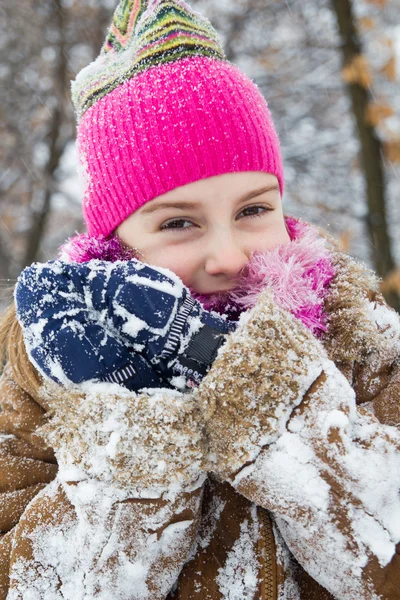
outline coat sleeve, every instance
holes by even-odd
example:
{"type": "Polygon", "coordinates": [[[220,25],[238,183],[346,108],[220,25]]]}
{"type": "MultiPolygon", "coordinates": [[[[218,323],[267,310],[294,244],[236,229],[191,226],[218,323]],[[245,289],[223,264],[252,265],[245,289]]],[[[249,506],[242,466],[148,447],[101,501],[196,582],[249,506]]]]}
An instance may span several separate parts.
{"type": "Polygon", "coordinates": [[[10,368],[8,364],[0,378],[0,499],[0,533],[4,535],[12,529],[19,520],[26,506],[38,492],[55,478],[57,471],[57,464],[53,453],[35,433],[36,429],[45,422],[43,409],[25,392],[14,382],[10,368]]]}
{"type": "Polygon", "coordinates": [[[358,405],[362,404],[369,408],[381,423],[395,426],[400,429],[400,317],[395,311],[388,307],[380,293],[374,293],[366,301],[369,326],[375,330],[375,343],[371,344],[371,335],[368,343],[362,345],[366,350],[358,360],[352,361],[352,379],[358,405]]]}
{"type": "Polygon", "coordinates": [[[267,291],[254,309],[231,336],[198,391],[207,413],[207,430],[211,465],[218,475],[232,484],[237,491],[273,513],[281,533],[295,558],[312,577],[338,600],[374,599],[395,600],[400,584],[400,557],[395,551],[400,539],[400,433],[396,428],[383,425],[366,409],[357,408],[354,391],[347,380],[327,356],[323,347],[297,320],[277,307],[267,291]]]}
{"type": "Polygon", "coordinates": [[[7,364],[0,378],[0,539],[0,600],[6,599],[9,589],[10,562],[16,527],[30,502],[56,477],[57,466],[54,454],[34,431],[44,423],[44,410],[24,391],[14,381],[11,368],[7,364]]]}
{"type": "Polygon", "coordinates": [[[24,510],[12,532],[12,543],[5,538],[0,554],[3,572],[8,569],[9,586],[7,600],[31,598],[58,600],[81,600],[88,598],[143,599],[162,600],[168,594],[189,554],[197,530],[205,475],[201,467],[203,459],[198,411],[191,397],[166,390],[156,390],[153,395],[136,395],[114,384],[91,384],[86,388],[79,387],[67,392],[55,384],[41,391],[54,415],[40,431],[40,435],[54,448],[59,468],[56,479],[40,491],[24,510]]]}

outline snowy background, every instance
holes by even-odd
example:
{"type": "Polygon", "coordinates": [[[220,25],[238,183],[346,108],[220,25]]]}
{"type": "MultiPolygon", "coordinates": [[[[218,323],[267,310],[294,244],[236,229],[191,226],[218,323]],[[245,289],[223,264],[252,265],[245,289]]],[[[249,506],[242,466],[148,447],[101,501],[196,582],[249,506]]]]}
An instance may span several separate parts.
{"type": "MultiPolygon", "coordinates": [[[[76,231],[83,231],[80,185],[76,173],[74,116],[69,97],[69,81],[98,54],[116,4],[115,0],[17,0],[3,0],[0,10],[0,278],[3,296],[25,265],[35,260],[46,260],[55,257],[59,245],[76,231]]],[[[284,205],[286,214],[299,216],[329,229],[349,251],[374,266],[366,224],[368,210],[365,195],[365,182],[359,154],[360,148],[351,104],[342,74],[342,55],[333,4],[327,0],[192,0],[191,5],[210,18],[222,36],[228,56],[255,80],[267,99],[280,135],[284,157],[286,186],[284,205]]],[[[353,0],[353,8],[370,79],[368,85],[374,120],[385,158],[385,200],[394,262],[400,265],[400,96],[400,0],[353,0]]]]}

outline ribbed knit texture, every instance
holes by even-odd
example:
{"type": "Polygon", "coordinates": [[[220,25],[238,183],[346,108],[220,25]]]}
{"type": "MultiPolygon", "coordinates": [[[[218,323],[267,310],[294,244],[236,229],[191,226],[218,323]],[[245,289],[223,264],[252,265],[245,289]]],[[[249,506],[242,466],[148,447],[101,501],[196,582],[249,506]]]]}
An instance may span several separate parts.
{"type": "Polygon", "coordinates": [[[117,9],[105,45],[99,58],[80,73],[73,85],[73,97],[78,117],[78,151],[81,174],[85,185],[83,208],[89,235],[108,235],[132,213],[149,201],[173,189],[201,179],[233,172],[260,171],[276,175],[283,193],[283,172],[278,138],[266,102],[256,85],[235,66],[226,61],[216,33],[209,22],[195,13],[183,1],[153,0],[123,0],[117,9]]]}

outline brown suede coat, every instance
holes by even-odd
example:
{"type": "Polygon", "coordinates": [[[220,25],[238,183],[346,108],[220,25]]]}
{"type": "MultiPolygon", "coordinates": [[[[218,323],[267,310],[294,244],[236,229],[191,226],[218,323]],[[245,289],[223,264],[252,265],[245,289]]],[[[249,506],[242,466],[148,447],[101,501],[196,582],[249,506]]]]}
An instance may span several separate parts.
{"type": "MultiPolygon", "coordinates": [[[[265,459],[268,470],[268,442],[260,442],[261,454],[252,453],[244,436],[253,417],[235,406],[233,423],[229,414],[224,412],[227,402],[219,401],[225,392],[219,393],[215,381],[222,380],[216,365],[214,382],[212,369],[198,395],[211,416],[206,423],[208,440],[218,457],[214,472],[206,480],[202,489],[187,490],[179,499],[179,510],[173,505],[158,533],[158,538],[168,525],[185,520],[192,523],[187,532],[187,543],[170,558],[166,556],[157,562],[158,573],[171,569],[170,560],[180,575],[169,588],[168,600],[217,600],[238,598],[224,589],[220,576],[240,539],[246,532],[254,557],[252,568],[257,570],[257,585],[251,584],[252,595],[244,595],[242,600],[326,600],[336,598],[307,573],[313,560],[308,549],[276,523],[282,515],[279,507],[252,475],[237,478],[238,472],[250,465],[262,468],[261,462],[265,459]]],[[[52,482],[57,475],[57,463],[54,452],[45,440],[56,440],[62,425],[54,424],[50,437],[37,432],[48,422],[46,414],[50,406],[56,418],[59,398],[34,389],[8,363],[0,380],[0,431],[4,434],[0,443],[0,525],[2,538],[0,544],[0,599],[30,598],[25,591],[35,576],[40,577],[42,567],[34,556],[35,551],[31,535],[43,523],[50,529],[75,518],[75,510],[66,487],[52,482]],[[29,562],[29,576],[20,576],[21,559],[29,562]]],[[[399,333],[390,324],[394,318],[378,290],[375,279],[347,255],[334,251],[337,273],[325,305],[330,318],[329,333],[322,342],[327,354],[355,391],[357,404],[366,415],[373,414],[381,423],[398,427],[400,423],[400,357],[397,350],[399,333]],[[383,327],[365,309],[366,302],[390,315],[383,327]]],[[[363,572],[363,578],[368,578],[368,592],[363,596],[340,590],[338,598],[400,599],[400,557],[397,553],[383,568],[371,553],[363,572]]],[[[155,514],[165,500],[124,500],[122,544],[127,554],[133,557],[135,529],[143,513],[155,514]]],[[[310,361],[317,360],[319,341],[313,350],[306,351],[312,336],[291,319],[274,333],[274,339],[282,340],[275,364],[284,363],[285,342],[289,337],[291,351],[305,352],[310,361]],[[291,338],[288,328],[294,331],[291,338]]],[[[293,405],[288,414],[309,419],[311,432],[316,426],[308,414],[309,406],[324,402],[323,388],[331,376],[322,370],[303,395],[301,402],[293,405]]],[[[166,596],[158,584],[157,573],[148,579],[149,597],[155,600],[166,596]]],[[[224,373],[228,372],[235,353],[234,344],[220,359],[224,373]]],[[[335,483],[327,468],[324,476],[340,495],[348,494],[340,479],[335,483]]],[[[68,432],[63,432],[63,442],[55,449],[62,462],[68,452],[68,432]]],[[[75,420],[75,405],[62,402],[63,418],[75,420]]],[[[315,442],[322,465],[334,460],[315,442]]],[[[345,531],[347,526],[340,509],[333,505],[340,527],[345,531]]],[[[62,583],[60,576],[53,593],[45,597],[64,598],[59,590],[62,583]]],[[[333,428],[329,434],[333,447],[342,434],[333,428]]],[[[270,422],[260,419],[255,427],[268,428],[270,422]]],[[[274,391],[262,390],[263,397],[274,399],[274,391]]],[[[237,563],[238,578],[247,565],[237,563]]],[[[240,364],[235,362],[235,375],[240,379],[240,364]]],[[[182,427],[192,427],[185,414],[182,427]]],[[[261,325],[268,330],[274,326],[264,320],[261,325]]],[[[75,597],[96,598],[98,590],[89,595],[75,597]]],[[[248,375],[256,382],[258,370],[248,375]]],[[[101,571],[113,568],[110,561],[101,571]]],[[[232,402],[239,398],[236,387],[232,402]]],[[[317,540],[322,540],[322,532],[317,532],[317,540]]],[[[277,398],[286,390],[279,388],[277,398]]],[[[251,346],[247,358],[251,362],[251,346]]],[[[118,484],[126,484],[120,476],[118,484]]],[[[322,544],[329,545],[329,536],[322,544]]]]}

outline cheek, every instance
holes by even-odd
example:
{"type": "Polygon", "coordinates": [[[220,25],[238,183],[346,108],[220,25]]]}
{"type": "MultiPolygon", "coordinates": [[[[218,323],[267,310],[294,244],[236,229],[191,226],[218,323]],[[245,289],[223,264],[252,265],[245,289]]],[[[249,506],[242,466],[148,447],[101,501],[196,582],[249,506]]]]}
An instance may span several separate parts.
{"type": "Polygon", "coordinates": [[[290,237],[287,231],[285,222],[283,216],[282,217],[273,222],[269,222],[266,227],[253,236],[252,251],[261,251],[270,250],[279,245],[285,244],[290,242],[290,237]]]}
{"type": "Polygon", "coordinates": [[[267,241],[268,245],[266,249],[269,249],[279,245],[285,244],[290,242],[290,237],[287,231],[286,227],[283,222],[279,227],[275,228],[271,235],[269,236],[267,241]]]}
{"type": "Polygon", "coordinates": [[[164,248],[149,250],[144,253],[145,262],[156,267],[160,267],[169,269],[179,277],[185,285],[190,286],[192,280],[197,270],[197,262],[192,254],[186,250],[183,257],[182,248],[174,247],[162,247],[164,248]]]}

